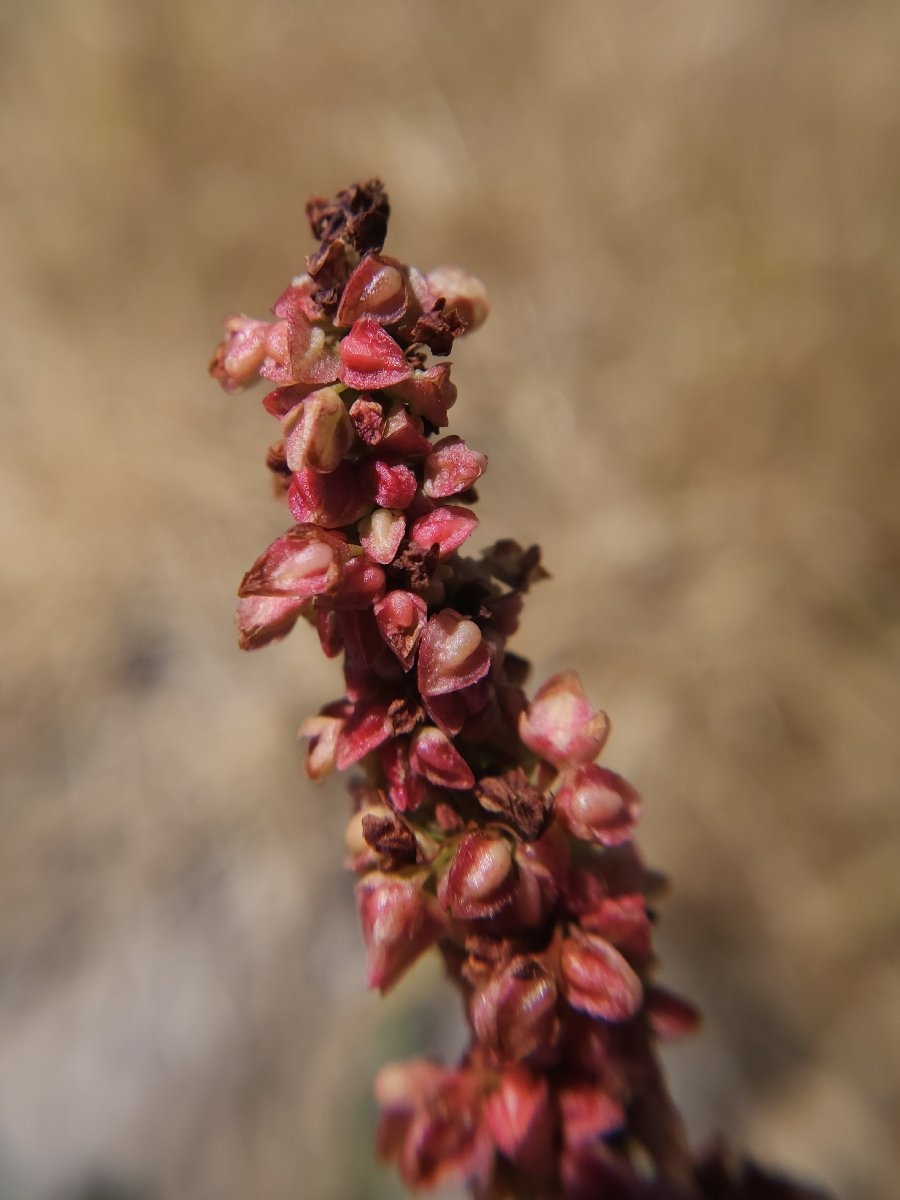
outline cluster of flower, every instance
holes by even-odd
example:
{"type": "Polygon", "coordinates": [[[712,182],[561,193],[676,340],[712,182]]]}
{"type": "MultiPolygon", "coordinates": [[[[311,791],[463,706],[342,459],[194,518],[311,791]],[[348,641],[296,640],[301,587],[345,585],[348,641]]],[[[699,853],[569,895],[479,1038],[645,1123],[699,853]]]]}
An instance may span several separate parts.
{"type": "Polygon", "coordinates": [[[347,833],[372,986],[386,992],[427,949],[437,944],[464,998],[473,1039],[461,1066],[449,1070],[425,1060],[383,1069],[375,1086],[381,1109],[379,1148],[413,1189],[466,1180],[484,1198],[531,1195],[567,1198],[694,1194],[694,1167],[656,1059],[655,1039],[685,1033],[697,1023],[692,1006],[652,983],[651,877],[631,844],[639,797],[620,776],[594,763],[608,736],[608,719],[592,709],[574,673],[559,674],[526,700],[527,661],[506,650],[529,585],[542,577],[538,549],[503,540],[473,559],[459,552],[478,522],[470,507],[487,459],[456,436],[439,436],[456,396],[448,363],[429,364],[485,319],[488,306],[482,284],[455,268],[421,273],[382,254],[389,204],[378,180],[308,204],[309,223],[322,245],[274,306],[274,323],[233,316],[210,369],[229,391],[263,377],[278,386],[262,401],[284,430],[267,459],[296,524],[261,555],[241,582],[238,620],[241,644],[250,649],[286,635],[301,615],[316,627],[326,656],[343,653],[347,695],[304,723],[311,777],[360,764],[366,776],[351,786],[356,808],[347,833]]]}

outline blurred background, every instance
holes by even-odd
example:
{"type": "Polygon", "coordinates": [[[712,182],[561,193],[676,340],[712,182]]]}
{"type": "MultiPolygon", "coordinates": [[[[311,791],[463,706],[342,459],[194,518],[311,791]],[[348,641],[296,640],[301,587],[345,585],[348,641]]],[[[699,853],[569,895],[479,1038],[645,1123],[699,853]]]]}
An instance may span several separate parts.
{"type": "Polygon", "coordinates": [[[388,251],[424,268],[456,260],[485,278],[495,306],[488,326],[453,355],[460,394],[452,427],[490,455],[479,537],[541,541],[553,578],[532,594],[519,644],[540,678],[574,664],[615,727],[606,759],[645,793],[644,849],[674,883],[658,936],[665,980],[696,998],[708,1017],[703,1034],[667,1055],[674,1084],[698,1144],[720,1129],[759,1158],[813,1177],[854,1200],[886,1198],[900,1168],[900,671],[900,420],[900,6],[868,0],[464,1],[4,0],[0,1],[0,283],[3,789],[0,889],[0,1197],[24,1200],[396,1200],[399,1185],[371,1160],[371,1075],[390,1056],[460,1049],[462,1025],[434,964],[421,966],[386,1003],[368,995],[341,838],[348,806],[339,784],[315,788],[303,778],[296,725],[342,689],[309,629],[256,656],[237,652],[231,618],[237,580],[284,523],[261,462],[276,429],[253,395],[225,396],[204,373],[226,311],[263,314],[312,247],[301,211],[306,197],[379,173],[394,202],[388,251]]]}

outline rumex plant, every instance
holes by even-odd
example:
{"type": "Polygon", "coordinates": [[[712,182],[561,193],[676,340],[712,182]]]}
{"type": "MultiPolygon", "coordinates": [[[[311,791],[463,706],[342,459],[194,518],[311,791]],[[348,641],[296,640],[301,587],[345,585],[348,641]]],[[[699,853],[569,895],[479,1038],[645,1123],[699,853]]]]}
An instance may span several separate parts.
{"type": "Polygon", "coordinates": [[[307,204],[308,221],[321,246],[273,305],[273,322],[232,315],[209,369],[228,392],[262,379],[275,386],[262,401],[281,429],[266,461],[294,524],[262,553],[240,582],[237,621],[241,647],[251,650],[286,636],[301,617],[314,627],[327,657],[342,656],[346,694],[303,722],[309,776],[357,767],[347,842],[372,987],[386,993],[432,946],[438,949],[465,1005],[472,1040],[460,1064],[448,1068],[426,1059],[384,1068],[377,1077],[378,1147],[413,1190],[464,1182],[480,1200],[588,1200],[595,1197],[796,1196],[809,1194],[716,1151],[695,1161],[660,1068],[656,1043],[692,1031],[698,1020],[693,1006],[655,983],[652,931],[659,878],[645,869],[632,840],[641,802],[632,785],[597,761],[610,732],[607,717],[593,708],[574,672],[558,673],[526,698],[527,661],[507,648],[529,588],[544,576],[538,548],[503,539],[474,556],[462,552],[478,524],[472,505],[488,459],[445,428],[457,394],[445,358],[457,338],[480,327],[489,309],[483,284],[456,267],[420,272],[382,253],[390,206],[379,180],[307,204]]]}

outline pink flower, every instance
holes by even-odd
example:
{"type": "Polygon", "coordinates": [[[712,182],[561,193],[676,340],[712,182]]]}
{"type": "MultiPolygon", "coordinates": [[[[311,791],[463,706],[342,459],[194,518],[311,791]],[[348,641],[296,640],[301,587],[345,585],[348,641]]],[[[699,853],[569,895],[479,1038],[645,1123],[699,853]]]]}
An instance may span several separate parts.
{"type": "Polygon", "coordinates": [[[451,865],[439,884],[438,897],[443,907],[454,917],[468,920],[494,916],[500,912],[512,901],[517,877],[511,846],[505,838],[482,832],[465,834],[459,841],[451,865]]]}
{"type": "Polygon", "coordinates": [[[580,840],[610,846],[621,844],[631,838],[639,811],[639,798],[635,790],[620,776],[591,762],[563,773],[561,786],[555,797],[555,814],[558,821],[567,831],[580,840]]]}
{"type": "Polygon", "coordinates": [[[642,987],[640,979],[621,954],[601,937],[574,928],[563,943],[561,955],[561,975],[564,994],[573,1007],[592,1016],[611,1021],[624,1021],[635,1015],[640,1007],[642,999],[642,987]]]}
{"type": "Polygon", "coordinates": [[[489,1173],[494,1159],[494,1146],[484,1117],[482,1089],[474,1073],[465,1069],[449,1071],[420,1060],[401,1066],[391,1066],[382,1070],[376,1079],[375,1092],[382,1114],[378,1132],[378,1147],[383,1157],[396,1160],[403,1182],[415,1190],[461,1184],[483,1182],[489,1173]]]}
{"type": "Polygon", "coordinates": [[[432,499],[440,499],[455,495],[471,487],[487,468],[486,455],[470,450],[461,437],[449,436],[436,443],[431,453],[425,461],[423,492],[432,499]]]}
{"type": "Polygon", "coordinates": [[[363,317],[368,317],[383,325],[390,325],[402,320],[414,298],[403,265],[395,259],[380,254],[369,254],[362,258],[350,277],[344,290],[335,318],[335,324],[339,326],[350,326],[363,317]]]}
{"type": "Polygon", "coordinates": [[[554,676],[541,687],[520,721],[520,735],[527,746],[547,761],[559,767],[590,762],[599,754],[608,736],[609,724],[606,714],[593,711],[585,696],[576,672],[568,671],[554,676]]]}
{"type": "Polygon", "coordinates": [[[423,696],[432,697],[464,688],[482,679],[490,669],[490,652],[477,624],[451,609],[444,609],[428,621],[422,635],[418,659],[418,684],[423,696]]]}
{"type": "Polygon", "coordinates": [[[513,959],[481,990],[473,995],[470,1011],[473,1027],[480,1041],[502,1061],[525,1061],[552,1062],[561,1027],[558,1011],[559,994],[555,976],[537,957],[520,956],[513,959]]]}
{"type": "Polygon", "coordinates": [[[354,430],[345,405],[338,391],[333,386],[314,391],[290,411],[284,422],[286,462],[291,471],[300,471],[309,468],[325,474],[338,468],[353,442],[354,430]]]}
{"type": "Polygon", "coordinates": [[[369,963],[367,982],[369,987],[386,993],[434,942],[442,931],[440,918],[432,909],[422,890],[421,880],[394,877],[376,871],[368,873],[356,886],[356,897],[369,963]]]}
{"type": "Polygon", "coordinates": [[[411,369],[402,349],[374,318],[365,315],[357,320],[350,331],[340,342],[340,379],[344,384],[361,390],[386,388],[400,383],[411,376],[411,369]]]}
{"type": "Polygon", "coordinates": [[[311,525],[299,525],[277,538],[257,560],[244,577],[238,590],[241,597],[259,596],[290,598],[297,600],[332,593],[336,590],[341,579],[346,551],[346,541],[341,536],[323,531],[311,525]]]}

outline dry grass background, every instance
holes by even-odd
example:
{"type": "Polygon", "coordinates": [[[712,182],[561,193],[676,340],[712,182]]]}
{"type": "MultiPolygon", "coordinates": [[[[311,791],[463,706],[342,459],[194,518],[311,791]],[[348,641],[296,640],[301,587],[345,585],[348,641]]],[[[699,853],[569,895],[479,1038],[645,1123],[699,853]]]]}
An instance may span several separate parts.
{"type": "Polygon", "coordinates": [[[660,934],[666,975],[702,1002],[707,1031],[669,1060],[697,1139],[722,1126],[757,1155],[810,1174],[855,1200],[887,1197],[900,1169],[900,905],[897,392],[900,375],[900,7],[861,0],[557,0],[318,2],[314,0],[3,0],[0,4],[0,174],[3,606],[3,828],[0,862],[0,1196],[14,1200],[386,1200],[399,1194],[390,1175],[370,1166],[369,1078],[388,1055],[460,1040],[434,970],[424,968],[383,1005],[363,992],[360,943],[338,848],[346,806],[338,786],[316,791],[302,780],[293,734],[300,717],[340,692],[335,672],[302,629],[283,647],[245,658],[235,650],[230,616],[236,579],[281,524],[260,460],[272,430],[253,397],[225,398],[203,374],[225,310],[263,312],[309,249],[301,213],[304,197],[379,172],[395,202],[389,250],[424,266],[456,259],[485,277],[495,304],[488,327],[457,350],[455,427],[493,457],[482,492],[484,535],[542,540],[555,578],[533,596],[521,641],[541,676],[574,663],[616,726],[608,757],[646,793],[645,849],[676,883],[660,934]]]}

